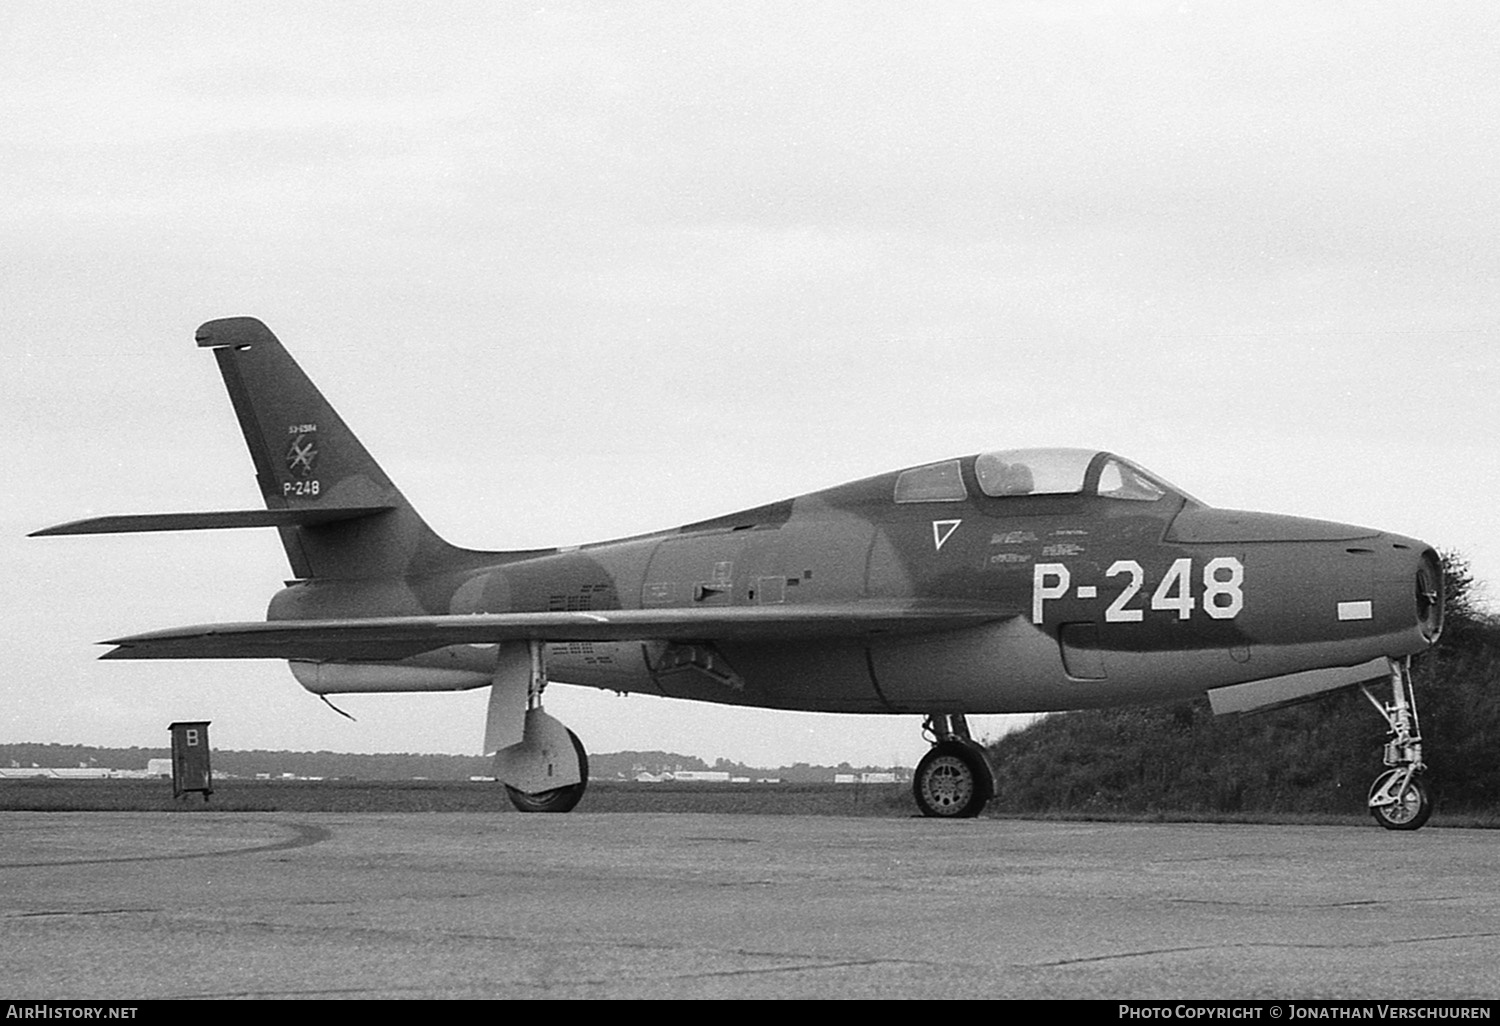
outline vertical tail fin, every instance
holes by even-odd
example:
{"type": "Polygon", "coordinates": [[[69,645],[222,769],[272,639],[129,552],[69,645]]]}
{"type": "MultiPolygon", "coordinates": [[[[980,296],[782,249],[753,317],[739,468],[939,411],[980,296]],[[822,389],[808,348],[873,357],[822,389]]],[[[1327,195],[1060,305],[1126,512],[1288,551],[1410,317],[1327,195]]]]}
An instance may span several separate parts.
{"type": "Polygon", "coordinates": [[[196,330],[197,345],[213,350],[252,459],[267,509],[307,509],[385,505],[392,510],[360,519],[278,528],[294,573],[301,578],[362,578],[423,573],[451,566],[463,552],[440,539],[424,522],[270,330],[258,318],[240,317],[209,321],[196,330]]]}

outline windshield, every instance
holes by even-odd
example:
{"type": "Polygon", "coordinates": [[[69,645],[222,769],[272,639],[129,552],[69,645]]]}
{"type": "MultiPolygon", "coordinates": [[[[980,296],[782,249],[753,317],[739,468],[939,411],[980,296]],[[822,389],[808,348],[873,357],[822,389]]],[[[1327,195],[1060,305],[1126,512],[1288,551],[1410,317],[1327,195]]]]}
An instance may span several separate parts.
{"type": "Polygon", "coordinates": [[[1097,484],[1097,491],[1101,497],[1131,501],[1154,501],[1165,495],[1165,490],[1131,465],[1111,456],[1102,466],[1097,484]]]}

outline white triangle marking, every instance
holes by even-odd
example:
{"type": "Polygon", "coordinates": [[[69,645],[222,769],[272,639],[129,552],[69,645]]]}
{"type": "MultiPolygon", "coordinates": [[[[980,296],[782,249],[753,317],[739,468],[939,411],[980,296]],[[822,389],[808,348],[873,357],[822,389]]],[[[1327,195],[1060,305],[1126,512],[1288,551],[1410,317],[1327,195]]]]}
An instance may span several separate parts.
{"type": "Polygon", "coordinates": [[[960,519],[935,521],[932,522],[935,551],[940,551],[944,544],[963,521],[960,519]]]}

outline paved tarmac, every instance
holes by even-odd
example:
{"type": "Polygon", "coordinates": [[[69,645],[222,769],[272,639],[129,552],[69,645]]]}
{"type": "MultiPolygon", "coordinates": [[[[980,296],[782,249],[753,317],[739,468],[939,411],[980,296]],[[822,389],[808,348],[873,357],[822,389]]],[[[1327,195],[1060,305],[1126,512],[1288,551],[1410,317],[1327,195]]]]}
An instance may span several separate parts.
{"type": "Polygon", "coordinates": [[[1143,825],[689,814],[531,816],[458,814],[0,813],[0,998],[762,998],[1495,998],[1500,995],[1500,832],[1430,828],[1411,835],[1354,827],[1143,825]]]}

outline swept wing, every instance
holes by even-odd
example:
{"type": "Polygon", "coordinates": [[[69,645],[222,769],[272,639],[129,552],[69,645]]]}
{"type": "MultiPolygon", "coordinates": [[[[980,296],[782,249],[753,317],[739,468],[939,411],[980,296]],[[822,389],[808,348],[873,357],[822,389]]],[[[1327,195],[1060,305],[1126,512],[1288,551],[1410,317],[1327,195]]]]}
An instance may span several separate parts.
{"type": "Polygon", "coordinates": [[[680,641],[761,641],[833,638],[956,630],[999,621],[1017,615],[1015,610],[980,604],[922,602],[918,600],[885,600],[811,605],[650,609],[388,617],[204,624],[134,635],[103,642],[115,646],[103,659],[207,658],[267,658],[297,660],[397,659],[449,645],[528,640],[551,642],[657,640],[680,641]]]}

